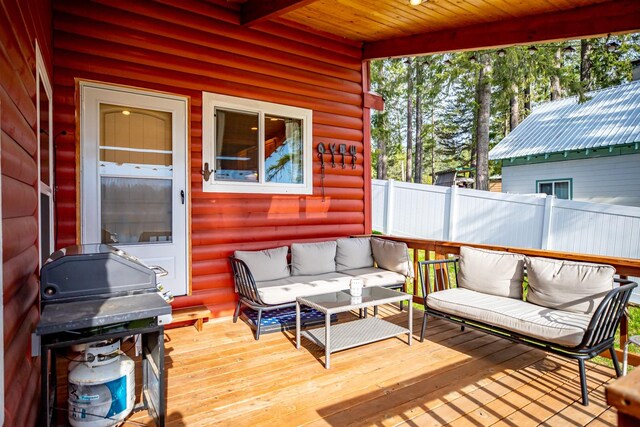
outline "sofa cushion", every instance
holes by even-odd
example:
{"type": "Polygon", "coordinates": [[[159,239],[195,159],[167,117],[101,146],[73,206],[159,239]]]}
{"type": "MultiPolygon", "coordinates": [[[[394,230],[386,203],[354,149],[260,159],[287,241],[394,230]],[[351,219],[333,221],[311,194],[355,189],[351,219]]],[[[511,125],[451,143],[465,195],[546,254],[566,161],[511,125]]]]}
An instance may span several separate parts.
{"type": "Polygon", "coordinates": [[[494,295],[522,299],[524,270],[524,255],[481,249],[463,246],[460,250],[460,256],[458,278],[458,287],[494,295]]]}
{"type": "Polygon", "coordinates": [[[292,259],[291,257],[291,273],[294,275],[313,275],[327,273],[336,271],[336,265],[335,261],[337,245],[335,241],[324,241],[326,242],[306,243],[293,243],[291,246],[292,259]]]}
{"type": "Polygon", "coordinates": [[[404,275],[391,271],[379,268],[370,267],[368,268],[362,268],[342,271],[341,273],[360,278],[364,280],[364,287],[386,286],[404,284],[407,278],[404,275]]]}
{"type": "Polygon", "coordinates": [[[350,280],[354,277],[340,273],[335,272],[318,275],[291,276],[286,278],[271,281],[257,282],[258,292],[263,302],[271,305],[295,302],[296,298],[300,296],[308,296],[345,290],[349,289],[350,280]]]}
{"type": "Polygon", "coordinates": [[[590,321],[591,316],[589,315],[547,308],[532,304],[513,298],[491,295],[462,288],[456,288],[428,294],[427,299],[427,307],[466,319],[480,322],[519,333],[532,338],[550,342],[563,346],[574,347],[580,344],[590,321]]]}
{"type": "Polygon", "coordinates": [[[341,271],[353,269],[366,268],[375,266],[371,248],[370,238],[341,238],[336,240],[337,246],[336,259],[335,257],[337,271],[341,271]]]}
{"type": "Polygon", "coordinates": [[[393,271],[408,277],[414,277],[412,261],[408,253],[408,248],[406,244],[402,242],[397,242],[389,240],[377,238],[371,238],[371,246],[374,259],[378,267],[388,270],[393,271]]]}
{"type": "Polygon", "coordinates": [[[537,305],[579,313],[592,314],[605,296],[614,286],[614,278],[615,270],[612,266],[606,265],[543,258],[527,257],[526,263],[529,286],[527,301],[537,305]]]}
{"type": "Polygon", "coordinates": [[[235,251],[233,256],[245,262],[252,274],[255,281],[261,281],[278,279],[290,276],[290,273],[287,261],[288,247],[285,246],[276,248],[257,251],[235,251]]]}

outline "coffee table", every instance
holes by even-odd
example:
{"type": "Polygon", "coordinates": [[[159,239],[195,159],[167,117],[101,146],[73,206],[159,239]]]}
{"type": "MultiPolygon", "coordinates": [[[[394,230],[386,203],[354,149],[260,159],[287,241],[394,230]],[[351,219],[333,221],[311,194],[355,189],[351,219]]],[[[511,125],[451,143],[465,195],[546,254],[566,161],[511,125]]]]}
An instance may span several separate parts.
{"type": "Polygon", "coordinates": [[[406,333],[408,334],[407,342],[410,346],[412,342],[412,295],[380,287],[363,288],[361,297],[352,297],[349,291],[342,291],[305,297],[297,297],[296,302],[296,348],[300,349],[301,335],[325,349],[325,368],[330,369],[330,353],[378,341],[406,333]],[[331,315],[348,311],[368,308],[403,301],[408,301],[408,327],[406,328],[376,317],[364,317],[357,320],[331,325],[331,315]],[[301,331],[300,318],[300,311],[302,304],[315,309],[325,314],[325,327],[301,331]]]}

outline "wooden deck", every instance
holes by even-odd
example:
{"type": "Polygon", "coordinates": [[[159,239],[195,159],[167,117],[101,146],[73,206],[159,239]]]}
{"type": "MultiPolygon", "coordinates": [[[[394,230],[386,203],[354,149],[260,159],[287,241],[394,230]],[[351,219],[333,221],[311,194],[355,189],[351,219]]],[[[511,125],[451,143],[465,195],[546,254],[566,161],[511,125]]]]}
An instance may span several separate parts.
{"type": "MultiPolygon", "coordinates": [[[[364,425],[385,426],[399,425],[420,426],[449,425],[464,426],[506,425],[510,426],[545,425],[615,426],[616,412],[605,404],[603,386],[615,376],[612,369],[588,363],[588,376],[591,404],[587,407],[581,406],[577,363],[475,331],[462,332],[454,325],[438,320],[430,321],[425,342],[415,341],[410,348],[400,337],[333,354],[331,370],[325,370],[320,357],[324,352],[303,338],[303,348],[296,351],[291,332],[267,334],[255,342],[248,326],[226,320],[206,323],[201,333],[190,327],[168,330],[166,336],[166,364],[168,380],[168,426],[203,426],[224,425],[243,426],[289,426],[298,425],[331,426],[364,425]]],[[[406,315],[389,306],[381,309],[381,315],[399,324],[406,324],[406,315]]],[[[415,325],[419,326],[422,312],[415,309],[415,325]]],[[[143,422],[149,421],[138,414],[132,420],[143,422]]]]}

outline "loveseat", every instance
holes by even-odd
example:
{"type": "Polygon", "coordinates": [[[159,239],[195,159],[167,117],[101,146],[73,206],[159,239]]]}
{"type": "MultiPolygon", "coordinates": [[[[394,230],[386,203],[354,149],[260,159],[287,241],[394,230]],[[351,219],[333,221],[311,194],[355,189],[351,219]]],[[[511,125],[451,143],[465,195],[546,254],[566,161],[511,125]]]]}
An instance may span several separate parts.
{"type": "Polygon", "coordinates": [[[427,315],[444,319],[489,333],[566,357],[578,360],[581,382],[582,404],[589,405],[584,362],[609,349],[617,375],[621,374],[614,348],[614,336],[636,283],[615,278],[615,268],[606,265],[526,256],[514,253],[462,247],[458,259],[421,262],[419,274],[423,295],[427,294],[421,336],[423,342],[427,323],[427,315]]]}
{"type": "Polygon", "coordinates": [[[236,291],[239,297],[232,321],[236,322],[243,305],[258,312],[255,324],[255,340],[260,338],[262,311],[279,309],[294,306],[297,297],[348,290],[352,279],[359,278],[363,280],[364,287],[381,286],[393,289],[402,289],[405,285],[407,277],[413,277],[413,269],[406,244],[373,237],[343,238],[329,241],[309,243],[292,243],[289,262],[289,247],[285,246],[257,251],[236,251],[230,259],[236,291]]]}

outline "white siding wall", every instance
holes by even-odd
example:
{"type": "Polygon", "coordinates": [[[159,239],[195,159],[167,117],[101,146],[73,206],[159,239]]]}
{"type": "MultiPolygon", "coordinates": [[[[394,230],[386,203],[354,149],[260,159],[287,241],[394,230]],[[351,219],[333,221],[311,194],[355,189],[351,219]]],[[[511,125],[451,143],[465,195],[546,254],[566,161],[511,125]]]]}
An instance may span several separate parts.
{"type": "Polygon", "coordinates": [[[586,159],[512,166],[506,162],[502,170],[502,191],[506,193],[525,194],[536,193],[536,180],[573,178],[573,200],[632,206],[640,207],[640,153],[625,155],[586,159]]]}

